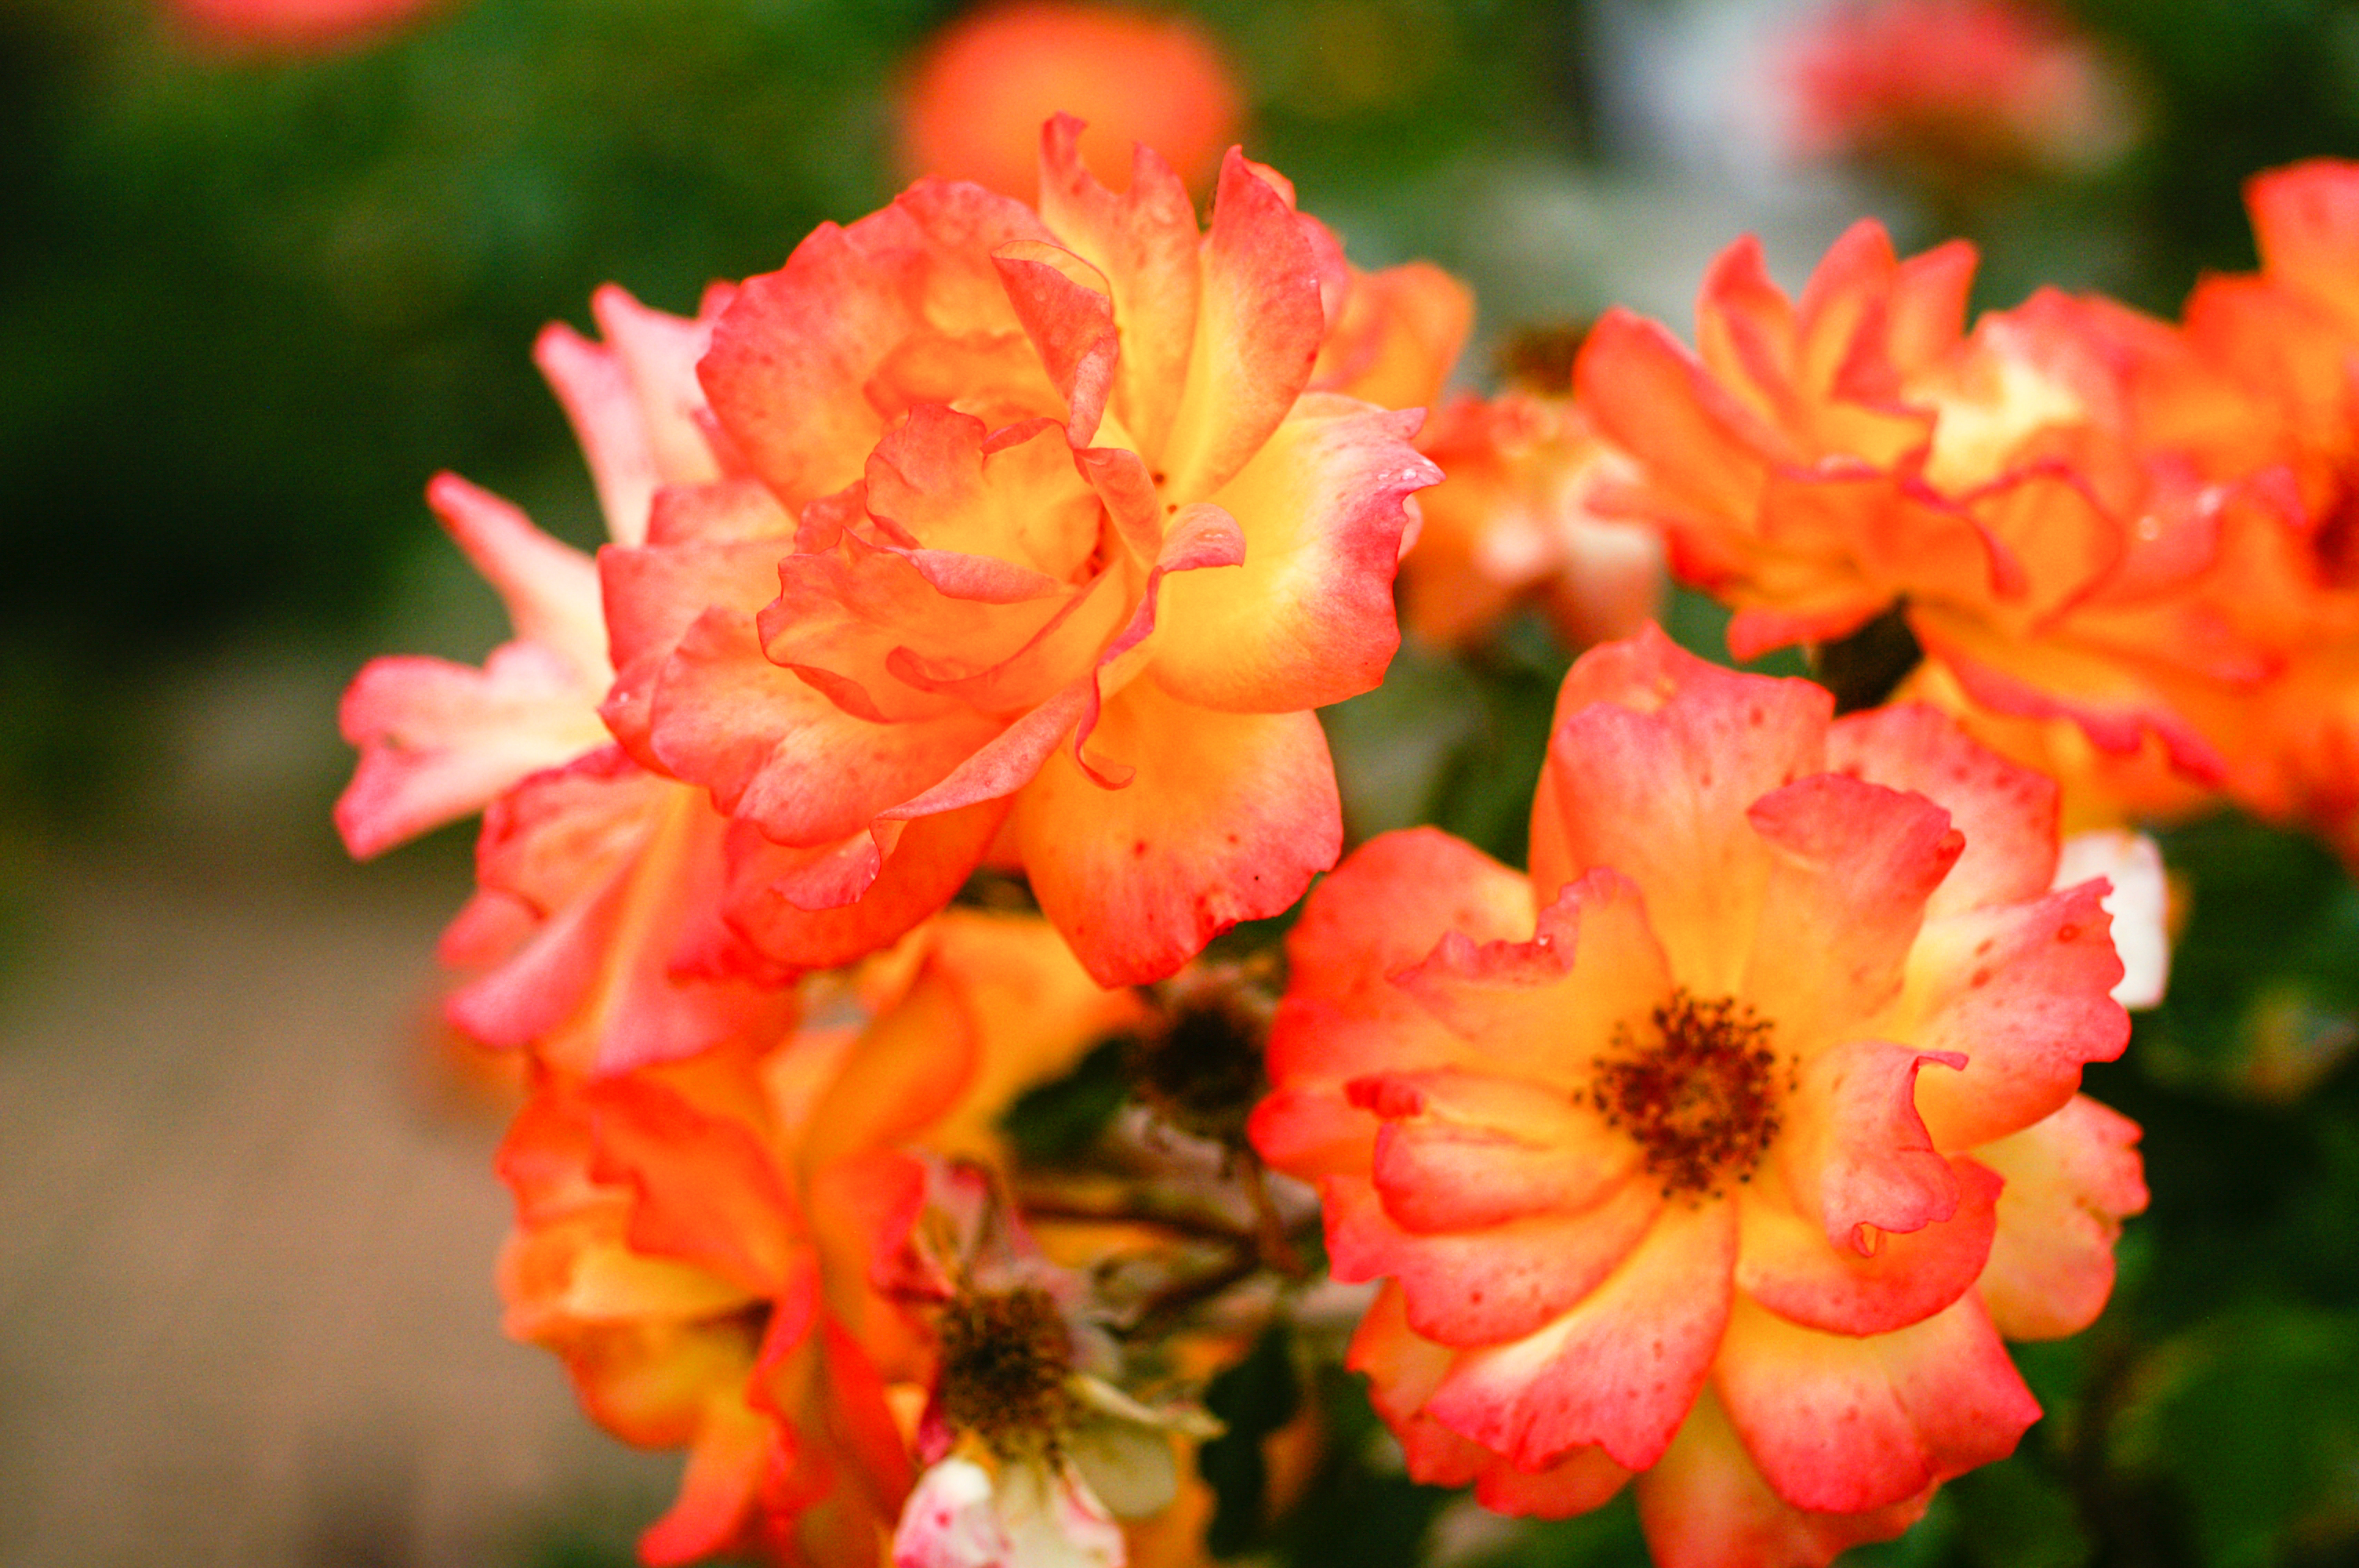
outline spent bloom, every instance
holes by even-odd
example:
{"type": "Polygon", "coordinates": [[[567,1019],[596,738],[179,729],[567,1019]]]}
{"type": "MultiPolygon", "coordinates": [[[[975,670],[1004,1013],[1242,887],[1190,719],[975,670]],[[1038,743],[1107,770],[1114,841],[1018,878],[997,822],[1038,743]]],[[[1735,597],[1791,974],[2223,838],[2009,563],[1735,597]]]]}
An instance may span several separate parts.
{"type": "Polygon", "coordinates": [[[1256,1142],[1273,1165],[1320,1183],[1336,1277],[1386,1280],[1352,1351],[1419,1479],[1463,1486],[1497,1511],[1561,1516],[1595,1507],[1636,1475],[1641,1518],[1660,1563],[1822,1564],[1849,1544],[1898,1533],[1946,1478],[2006,1454],[2038,1412],[2000,1340],[2075,1333],[2104,1303],[2118,1218],[2144,1206],[2134,1125],[2076,1094],[2082,1063],[2115,1056],[2128,1035],[2102,879],[2052,891],[2059,854],[2052,784],[1976,747],[1929,708],[1891,708],[1833,721],[1821,687],[1731,673],[1683,654],[1655,632],[1586,654],[1569,675],[1535,811],[1528,879],[1434,830],[1375,839],[1316,891],[1290,940],[1292,979],[1269,1050],[1273,1092],[1255,1118],[1256,1142]]]}
{"type": "Polygon", "coordinates": [[[927,1465],[896,1528],[895,1568],[1120,1568],[1132,1557],[1124,1520],[1148,1520],[1173,1509],[1181,1493],[1180,1438],[1216,1435],[1220,1426],[1191,1402],[1143,1403],[1121,1388],[1127,1358],[1109,1326],[1118,1313],[1092,1276],[1054,1262],[996,1194],[981,1167],[932,1162],[924,1202],[886,1235],[878,1278],[924,1321],[934,1359],[928,1401],[918,1428],[918,1450],[927,1465]]]}
{"type": "Polygon", "coordinates": [[[1088,123],[1078,146],[1081,158],[1100,180],[1114,186],[1127,178],[1132,144],[1156,147],[1191,192],[1207,189],[1243,127],[1245,101],[1234,73],[1213,41],[1185,16],[1059,0],[1017,0],[982,7],[952,21],[925,45],[906,70],[897,101],[900,157],[907,174],[971,181],[1020,200],[1036,189],[1039,125],[1060,112],[1088,123]]]}
{"type": "Polygon", "coordinates": [[[795,992],[805,1016],[775,1040],[592,1079],[547,1074],[504,1143],[499,1168],[517,1197],[517,1224],[500,1267],[509,1332],[562,1356],[590,1413],[628,1442],[690,1451],[679,1500],[640,1543],[650,1568],[747,1546],[784,1560],[861,1567],[876,1563],[915,1475],[906,1422],[922,1401],[929,1350],[874,1281],[876,1237],[906,1224],[924,1197],[926,1166],[906,1145],[970,1159],[997,1159],[994,1119],[1019,1090],[1064,1071],[1098,1033],[1128,1019],[1130,1000],[1090,983],[1052,931],[1035,919],[951,912],[853,974],[808,979],[795,992]]]}
{"type": "Polygon", "coordinates": [[[603,712],[629,754],[695,785],[792,862],[765,884],[804,913],[853,905],[886,873],[948,893],[996,840],[1092,973],[1110,984],[1168,975],[1228,925],[1283,910],[1339,852],[1342,830],[1331,762],[1313,709],[1375,685],[1397,641],[1390,589],[1414,492],[1440,475],[1408,443],[1421,417],[1313,385],[1330,320],[1348,322],[1358,285],[1280,177],[1230,154],[1206,232],[1170,167],[1141,147],[1126,191],[1109,192],[1079,160],[1077,122],[1060,117],[1044,131],[1038,211],[969,185],[921,180],[882,212],[808,237],[781,271],[745,282],[719,317],[699,373],[723,479],[658,492],[646,545],[608,548],[600,559],[617,677],[603,712]]]}

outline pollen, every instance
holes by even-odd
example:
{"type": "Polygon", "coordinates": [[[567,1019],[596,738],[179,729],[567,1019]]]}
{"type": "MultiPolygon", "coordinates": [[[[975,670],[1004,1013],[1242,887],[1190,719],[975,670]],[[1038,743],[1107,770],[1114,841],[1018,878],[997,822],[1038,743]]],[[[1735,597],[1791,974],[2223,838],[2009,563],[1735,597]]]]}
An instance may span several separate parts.
{"type": "Polygon", "coordinates": [[[1661,1183],[1664,1195],[1722,1196],[1727,1181],[1746,1182],[1780,1128],[1780,1087],[1791,1089],[1791,1068],[1782,1073],[1769,1022],[1732,997],[1700,1001],[1683,989],[1652,1011],[1643,1031],[1625,1025],[1616,1031],[1610,1054],[1597,1057],[1588,1099],[1612,1126],[1625,1130],[1644,1150],[1646,1172],[1661,1183]]]}
{"type": "Polygon", "coordinates": [[[1054,1449],[1075,1414],[1067,1387],[1072,1358],[1071,1336],[1053,1300],[1038,1288],[1024,1288],[1007,1292],[963,1293],[944,1307],[938,1325],[940,1346],[940,1391],[943,1414],[952,1427],[973,1433],[1002,1457],[1054,1449]]]}

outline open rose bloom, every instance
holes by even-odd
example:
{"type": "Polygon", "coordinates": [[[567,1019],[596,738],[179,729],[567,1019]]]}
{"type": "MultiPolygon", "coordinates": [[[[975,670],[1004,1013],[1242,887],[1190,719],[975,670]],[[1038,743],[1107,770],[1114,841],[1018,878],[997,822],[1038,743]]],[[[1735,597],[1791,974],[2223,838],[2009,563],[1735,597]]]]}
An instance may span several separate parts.
{"type": "Polygon", "coordinates": [[[2007,1454],[2038,1412],[2000,1341],[2075,1333],[2106,1300],[2117,1221],[2145,1205],[2134,1126],[2075,1093],[2082,1063],[2117,1055],[2128,1036],[2102,880],[2050,892],[2059,859],[2053,784],[1979,749],[1932,709],[1903,706],[1830,722],[1830,697],[1814,685],[1737,675],[1691,658],[1652,632],[1585,655],[1568,677],[1534,816],[1529,878],[1430,829],[1377,838],[1318,889],[1289,941],[1292,968],[1253,1134],[1272,1164],[1321,1184],[1336,1276],[1387,1281],[1351,1353],[1420,1480],[1464,1486],[1496,1510],[1559,1517],[1597,1507],[1630,1479],[1658,1563],[1824,1563],[1846,1545],[1898,1533],[1947,1477],[2007,1454]]]}
{"type": "Polygon", "coordinates": [[[2246,742],[2254,700],[2315,633],[2307,561],[2314,522],[2289,504],[2282,473],[2254,459],[2267,435],[2260,407],[2180,329],[2100,299],[2043,291],[2023,306],[1964,327],[1973,252],[1957,243],[1901,261],[1877,225],[1863,222],[1833,247],[1798,300],[1768,280],[1756,243],[1732,245],[1706,278],[1693,352],[1629,312],[1609,312],[1593,331],[1576,371],[1583,408],[1638,464],[1641,476],[1607,503],[1666,528],[1677,573],[1734,606],[1729,645],[1742,658],[1787,643],[1839,642],[1889,610],[1901,615],[1945,688],[1997,719],[2076,726],[2130,812],[2169,807],[2208,790],[2256,796],[2255,750],[2246,742]]]}
{"type": "Polygon", "coordinates": [[[1314,709],[1376,685],[1397,641],[1390,588],[1414,492],[1440,476],[1408,444],[1420,418],[1313,388],[1332,297],[1340,326],[1358,286],[1277,176],[1231,154],[1206,233],[1170,168],[1141,148],[1127,191],[1113,195],[1078,160],[1071,120],[1046,132],[1038,211],[973,186],[922,181],[881,213],[810,236],[779,272],[747,281],[719,316],[699,373],[721,479],[658,492],[645,546],[609,548],[601,562],[618,681],[603,711],[625,750],[650,767],[699,787],[759,841],[739,849],[789,914],[843,909],[886,889],[920,885],[945,898],[996,840],[1093,974],[1109,984],[1166,976],[1230,924],[1282,911],[1339,852],[1342,830],[1332,766],[1314,709]]]}

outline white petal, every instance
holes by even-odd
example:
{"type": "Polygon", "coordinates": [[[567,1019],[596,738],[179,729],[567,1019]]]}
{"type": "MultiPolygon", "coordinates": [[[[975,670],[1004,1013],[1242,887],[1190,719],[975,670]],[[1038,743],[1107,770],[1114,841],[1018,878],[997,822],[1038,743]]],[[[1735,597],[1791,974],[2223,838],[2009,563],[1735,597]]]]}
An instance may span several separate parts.
{"type": "Polygon", "coordinates": [[[1121,1528],[1075,1470],[1064,1465],[1052,1476],[1044,1464],[1011,1464],[1002,1471],[999,1512],[1013,1548],[1007,1568],[1125,1568],[1127,1550],[1121,1528]]]}
{"type": "Polygon", "coordinates": [[[893,1540],[892,1559],[896,1568],[1012,1568],[1017,1560],[1006,1529],[1003,1526],[990,1476],[979,1466],[964,1459],[950,1458],[934,1465],[922,1476],[908,1499],[893,1540]]]}
{"type": "Polygon", "coordinates": [[[2163,862],[2156,841],[2147,835],[2114,828],[2074,834],[2063,843],[2054,886],[2061,889],[2101,876],[2109,879],[2114,889],[2101,903],[2112,918],[2113,939],[2125,975],[2112,993],[2114,1000],[2132,1011],[2151,1008],[2161,1000],[2168,983],[2170,956],[2167,919],[2169,894],[2163,862]]]}

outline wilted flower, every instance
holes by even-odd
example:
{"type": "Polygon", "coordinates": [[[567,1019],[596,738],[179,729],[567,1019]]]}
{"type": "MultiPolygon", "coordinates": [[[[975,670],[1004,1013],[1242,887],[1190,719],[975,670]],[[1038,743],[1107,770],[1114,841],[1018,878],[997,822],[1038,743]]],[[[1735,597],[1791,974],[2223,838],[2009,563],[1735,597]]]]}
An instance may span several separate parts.
{"type": "Polygon", "coordinates": [[[1106,1328],[1114,1309],[1098,1300],[1092,1279],[1050,1261],[977,1167],[934,1164],[924,1200],[885,1261],[880,1277],[929,1321],[934,1361],[929,1399],[919,1430],[919,1452],[929,1465],[904,1511],[894,1542],[895,1568],[1064,1568],[1068,1564],[1120,1568],[1129,1557],[1119,1519],[1146,1519],[1168,1509],[1180,1493],[1180,1473],[1174,1438],[1214,1436],[1220,1427],[1192,1403],[1144,1404],[1119,1388],[1125,1357],[1106,1328]]]}
{"type": "Polygon", "coordinates": [[[1047,0],[1016,0],[985,6],[958,18],[929,40],[911,65],[898,94],[900,155],[906,174],[972,181],[1021,200],[1036,189],[1039,126],[1055,114],[1071,114],[1090,126],[1080,137],[1079,155],[1095,178],[1112,187],[1127,180],[1133,143],[1156,147],[1190,190],[1205,190],[1243,127],[1244,101],[1234,73],[1212,38],[1186,16],[1112,5],[1047,0]]]}
{"type": "Polygon", "coordinates": [[[2138,128],[2120,81],[2093,45],[2044,9],[2017,0],[1840,0],[1815,12],[1786,46],[1786,71],[1792,104],[1791,134],[1799,152],[1848,157],[1953,188],[1973,186],[1997,177],[2100,168],[2128,148],[2138,128]]]}
{"type": "Polygon", "coordinates": [[[1075,122],[1060,118],[1044,132],[1040,213],[973,186],[921,181],[882,212],[810,235],[780,272],[748,281],[721,316],[699,373],[737,479],[659,493],[647,545],[601,557],[619,678],[604,711],[619,740],[782,848],[774,887],[796,909],[824,912],[858,900],[887,868],[947,894],[979,860],[993,826],[1049,917],[1103,982],[1167,975],[1229,924],[1282,910],[1337,853],[1342,833],[1332,767],[1313,709],[1375,685],[1397,643],[1389,589],[1412,492],[1440,477],[1407,443],[1420,419],[1309,387],[1326,332],[1320,243],[1281,179],[1232,154],[1205,235],[1169,166],[1142,147],[1126,193],[1108,192],[1078,160],[1075,122]]]}
{"type": "Polygon", "coordinates": [[[1653,631],[1588,654],[1568,676],[1534,816],[1529,879],[1431,829],[1375,839],[1316,891],[1298,928],[1255,1140],[1273,1165],[1321,1182],[1332,1266],[1339,1279],[1389,1278],[1353,1350],[1419,1479],[1465,1485],[1496,1510],[1560,1516],[1595,1507],[1636,1474],[1648,1536],[1661,1563],[1823,1563],[1843,1547],[1904,1529],[1943,1479],[2008,1453],[2037,1412],[1999,1338],[2073,1333],[2097,1313],[2110,1286],[2114,1226],[2144,1204],[2131,1124],[2074,1094],[2083,1063],[2116,1055],[2128,1036],[2102,881],[2049,892],[2059,861],[2053,785],[1975,747],[1930,708],[1891,708],[1832,722],[1823,688],[1727,672],[1683,654],[1653,631]]]}
{"type": "Polygon", "coordinates": [[[808,981],[797,994],[810,1015],[772,1044],[711,1050],[694,1060],[590,1080],[549,1075],[509,1133],[499,1163],[518,1201],[518,1226],[501,1265],[509,1331],[562,1355],[592,1414],[629,1442],[691,1449],[680,1498],[641,1542],[648,1564],[683,1563],[735,1546],[756,1546],[790,1562],[874,1563],[916,1471],[887,1385],[908,1384],[910,1407],[925,1375],[926,1349],[871,1281],[877,1236],[907,1224],[924,1194],[925,1166],[900,1148],[909,1143],[970,1158],[996,1157],[993,1120],[1019,1089],[1064,1071],[1098,1033],[1127,1018],[1130,1000],[1091,984],[1050,930],[1036,920],[951,912],[854,979],[808,981]]]}

